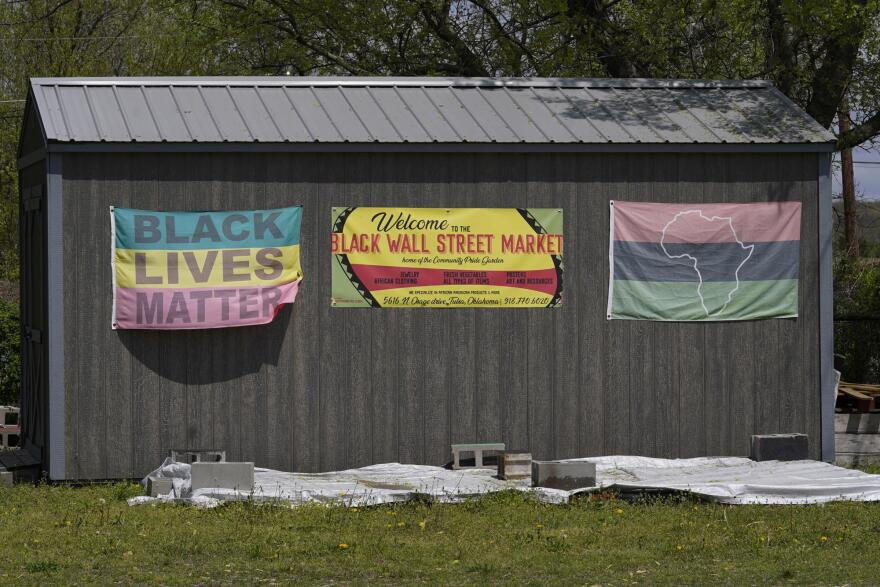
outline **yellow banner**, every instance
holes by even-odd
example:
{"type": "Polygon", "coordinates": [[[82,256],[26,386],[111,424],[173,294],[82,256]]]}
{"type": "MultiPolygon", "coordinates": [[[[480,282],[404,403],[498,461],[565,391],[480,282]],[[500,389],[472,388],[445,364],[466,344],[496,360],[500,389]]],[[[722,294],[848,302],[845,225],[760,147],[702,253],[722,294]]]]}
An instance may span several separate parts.
{"type": "Polygon", "coordinates": [[[344,307],[547,307],[560,305],[562,290],[563,214],[562,209],[410,208],[356,207],[333,209],[331,238],[332,268],[332,305],[344,307]]]}

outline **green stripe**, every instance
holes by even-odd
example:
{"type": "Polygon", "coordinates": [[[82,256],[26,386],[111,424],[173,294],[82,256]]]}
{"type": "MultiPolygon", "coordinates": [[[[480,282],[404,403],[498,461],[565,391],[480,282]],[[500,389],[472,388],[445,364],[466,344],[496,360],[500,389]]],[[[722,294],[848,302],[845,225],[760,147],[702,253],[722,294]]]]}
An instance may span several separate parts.
{"type": "Polygon", "coordinates": [[[711,315],[707,315],[700,302],[697,289],[698,283],[615,280],[613,284],[613,298],[610,318],[673,321],[701,320],[705,321],[762,319],[767,318],[792,317],[797,315],[798,301],[798,280],[741,281],[730,302],[725,306],[729,292],[736,287],[736,282],[707,282],[702,285],[703,302],[711,315]]]}

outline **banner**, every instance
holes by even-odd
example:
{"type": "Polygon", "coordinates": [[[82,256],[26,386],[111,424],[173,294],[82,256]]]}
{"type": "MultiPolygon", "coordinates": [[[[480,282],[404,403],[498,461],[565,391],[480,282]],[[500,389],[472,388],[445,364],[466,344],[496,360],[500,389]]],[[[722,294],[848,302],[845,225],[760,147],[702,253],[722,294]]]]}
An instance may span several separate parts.
{"type": "Polygon", "coordinates": [[[562,291],[563,215],[562,209],[416,208],[353,207],[333,208],[331,241],[332,263],[332,305],[340,307],[418,307],[441,308],[481,307],[552,307],[560,304],[562,291]]]}
{"type": "Polygon", "coordinates": [[[610,268],[608,319],[685,320],[736,320],[797,317],[801,204],[797,202],[730,204],[664,204],[611,201],[610,268]]]}
{"type": "Polygon", "coordinates": [[[300,231],[302,207],[297,206],[268,210],[213,212],[158,212],[111,207],[113,298],[113,329],[204,329],[270,323],[282,305],[294,302],[302,276],[300,262],[300,231]]]}

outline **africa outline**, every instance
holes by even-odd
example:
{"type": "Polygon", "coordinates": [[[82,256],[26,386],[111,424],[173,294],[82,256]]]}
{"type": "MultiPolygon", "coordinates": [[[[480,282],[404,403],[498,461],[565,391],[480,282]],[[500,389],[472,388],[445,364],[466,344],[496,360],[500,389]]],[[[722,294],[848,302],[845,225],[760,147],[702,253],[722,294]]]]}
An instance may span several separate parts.
{"type": "Polygon", "coordinates": [[[755,244],[745,245],[740,239],[732,222],[732,217],[707,216],[699,209],[688,209],[678,213],[664,226],[661,234],[660,245],[665,255],[670,259],[678,259],[687,258],[693,262],[693,268],[699,279],[697,292],[701,305],[707,317],[720,315],[731,302],[740,285],[739,276],[739,271],[751,257],[754,251],[755,244]],[[734,273],[737,285],[727,294],[727,300],[717,312],[711,313],[706,305],[702,290],[703,286],[703,278],[698,266],[699,262],[697,258],[687,253],[672,256],[666,248],[665,241],[667,231],[680,217],[692,214],[697,214],[703,219],[709,222],[725,221],[732,232],[734,238],[743,251],[748,250],[748,254],[737,267],[734,273]]]}

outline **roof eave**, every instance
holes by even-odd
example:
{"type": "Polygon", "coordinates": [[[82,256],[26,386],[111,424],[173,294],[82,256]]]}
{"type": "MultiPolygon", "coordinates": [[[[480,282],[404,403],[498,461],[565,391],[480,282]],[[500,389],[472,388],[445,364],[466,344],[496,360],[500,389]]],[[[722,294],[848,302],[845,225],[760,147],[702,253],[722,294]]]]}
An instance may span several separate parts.
{"type": "Polygon", "coordinates": [[[600,153],[829,153],[836,150],[836,142],[784,143],[582,143],[537,143],[441,142],[423,143],[401,142],[397,143],[355,142],[115,142],[68,142],[50,141],[47,147],[48,152],[110,153],[115,152],[138,153],[222,152],[233,153],[285,152],[296,153],[345,152],[406,153],[600,153]]]}

